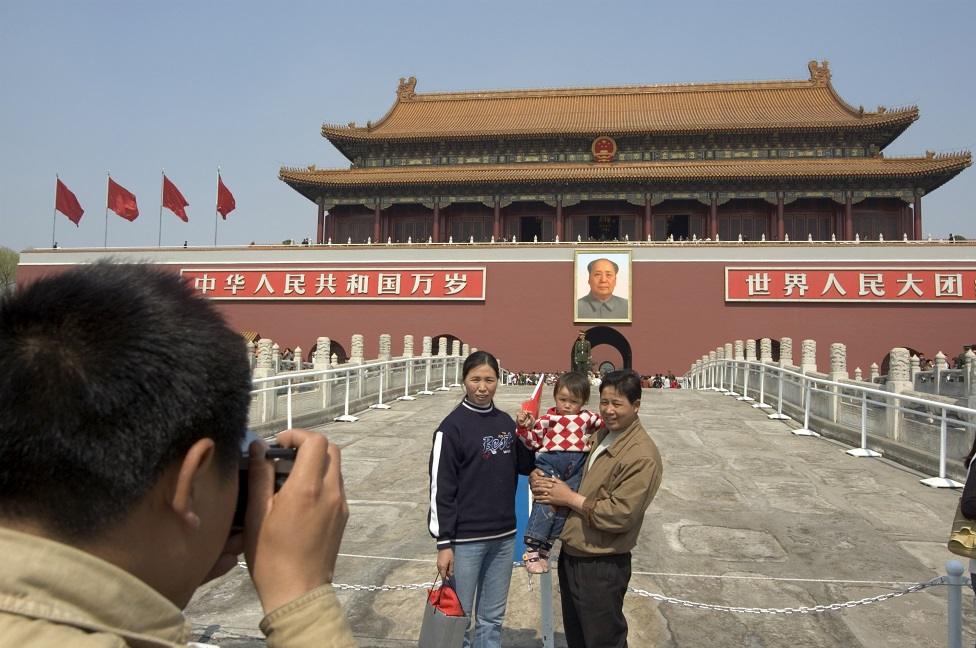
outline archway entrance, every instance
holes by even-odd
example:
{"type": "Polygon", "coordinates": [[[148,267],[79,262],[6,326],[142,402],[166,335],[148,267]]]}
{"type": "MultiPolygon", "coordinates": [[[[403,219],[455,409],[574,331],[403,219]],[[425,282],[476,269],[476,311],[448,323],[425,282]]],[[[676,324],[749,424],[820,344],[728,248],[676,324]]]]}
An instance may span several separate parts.
{"type": "MultiPolygon", "coordinates": [[[[625,336],[616,329],[608,326],[595,326],[585,331],[585,338],[590,342],[593,361],[593,369],[598,370],[603,363],[608,362],[613,365],[615,369],[632,369],[632,351],[629,343],[625,336]],[[604,348],[600,349],[600,345],[608,345],[610,349],[604,348]]],[[[569,362],[568,366],[573,367],[573,349],[575,339],[568,346],[569,362]]]]}

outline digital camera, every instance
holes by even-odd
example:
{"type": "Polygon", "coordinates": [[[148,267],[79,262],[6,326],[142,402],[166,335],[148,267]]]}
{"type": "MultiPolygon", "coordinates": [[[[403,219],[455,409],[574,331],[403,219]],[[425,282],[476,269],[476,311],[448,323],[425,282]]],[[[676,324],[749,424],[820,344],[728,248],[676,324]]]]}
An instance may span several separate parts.
{"type": "MultiPolygon", "coordinates": [[[[250,443],[258,438],[249,429],[242,443],[242,450],[239,467],[239,487],[235,511],[231,529],[232,533],[243,531],[248,499],[249,465],[250,464],[249,449],[250,443]]],[[[273,491],[278,492],[291,472],[297,452],[297,448],[286,448],[276,444],[271,444],[267,449],[265,457],[273,461],[275,474],[273,491]]]]}

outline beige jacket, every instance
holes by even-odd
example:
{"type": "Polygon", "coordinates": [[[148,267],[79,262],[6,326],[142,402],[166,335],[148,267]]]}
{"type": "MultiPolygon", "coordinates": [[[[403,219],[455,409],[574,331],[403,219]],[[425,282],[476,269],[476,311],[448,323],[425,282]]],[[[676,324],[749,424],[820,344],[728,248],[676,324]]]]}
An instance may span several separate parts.
{"type": "MultiPolygon", "coordinates": [[[[189,624],[175,605],[142,581],[118,567],[70,546],[0,527],[0,647],[91,648],[169,648],[186,646],[191,636],[189,624]]],[[[267,637],[267,646],[274,648],[343,648],[356,646],[331,585],[325,585],[273,611],[262,620],[260,627],[267,637]]]]}
{"type": "MultiPolygon", "coordinates": [[[[659,451],[638,419],[595,459],[591,467],[585,465],[579,492],[586,498],[582,513],[570,512],[561,536],[562,550],[573,556],[582,557],[628,553],[635,546],[643,521],[645,512],[660,486],[663,470],[659,451]]],[[[597,448],[601,439],[609,432],[604,428],[591,442],[591,448],[597,448]]]]}

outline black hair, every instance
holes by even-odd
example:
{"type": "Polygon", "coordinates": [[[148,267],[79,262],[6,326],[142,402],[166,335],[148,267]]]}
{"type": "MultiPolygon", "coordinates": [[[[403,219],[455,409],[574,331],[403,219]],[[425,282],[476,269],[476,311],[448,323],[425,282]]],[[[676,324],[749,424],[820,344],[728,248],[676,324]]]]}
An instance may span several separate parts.
{"type": "Polygon", "coordinates": [[[553,390],[553,397],[556,397],[561,388],[565,387],[570,394],[580,399],[584,405],[589,399],[590,393],[590,384],[588,378],[579,372],[571,371],[562,374],[558,377],[553,390]]]}
{"type": "Polygon", "coordinates": [[[489,365],[494,372],[497,379],[500,375],[500,369],[497,359],[491,354],[485,351],[480,350],[472,353],[465,359],[462,369],[462,380],[466,378],[469,372],[478,367],[484,365],[489,365]]]}
{"type": "Polygon", "coordinates": [[[599,258],[595,259],[587,264],[587,269],[588,273],[592,273],[592,266],[597,262],[602,261],[606,261],[610,263],[614,266],[615,273],[619,273],[619,268],[618,264],[610,259],[606,258],[599,258]]]}
{"type": "Polygon", "coordinates": [[[976,438],[974,438],[973,444],[964,461],[964,466],[968,469],[973,460],[974,456],[976,456],[976,438]]]}
{"type": "Polygon", "coordinates": [[[612,387],[619,393],[625,396],[631,404],[641,399],[642,394],[641,389],[640,378],[638,374],[632,370],[627,369],[609,372],[603,376],[600,387],[601,396],[603,390],[607,387],[612,387]]]}
{"type": "Polygon", "coordinates": [[[142,265],[121,265],[104,261],[36,280],[0,302],[0,515],[38,522],[55,535],[70,540],[89,540],[124,518],[157,482],[162,472],[201,438],[213,438],[219,468],[232,479],[246,426],[250,387],[250,371],[243,338],[229,329],[215,309],[176,274],[142,265]]]}

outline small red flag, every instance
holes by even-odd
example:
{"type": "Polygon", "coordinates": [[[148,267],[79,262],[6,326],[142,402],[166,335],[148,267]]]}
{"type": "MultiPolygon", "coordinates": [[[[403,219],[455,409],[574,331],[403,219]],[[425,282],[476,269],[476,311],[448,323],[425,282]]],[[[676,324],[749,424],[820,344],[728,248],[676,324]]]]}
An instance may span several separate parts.
{"type": "Polygon", "coordinates": [[[541,392],[543,384],[546,375],[542,373],[530,399],[522,403],[521,409],[530,413],[534,419],[538,420],[541,402],[541,392]]]}
{"type": "Polygon", "coordinates": [[[74,193],[69,190],[63,182],[58,179],[56,189],[56,209],[68,217],[77,227],[84,212],[74,193]]]}
{"type": "Polygon", "coordinates": [[[170,210],[182,220],[188,223],[188,218],[184,208],[190,205],[175,185],[163,174],[162,205],[170,210]]]}
{"type": "Polygon", "coordinates": [[[231,192],[222,182],[222,178],[218,174],[217,203],[217,210],[222,216],[226,220],[227,215],[236,208],[236,202],[231,192]]]}
{"type": "Polygon", "coordinates": [[[126,220],[133,221],[138,217],[139,213],[135,195],[117,183],[109,176],[108,183],[108,190],[107,207],[126,220]]]}

